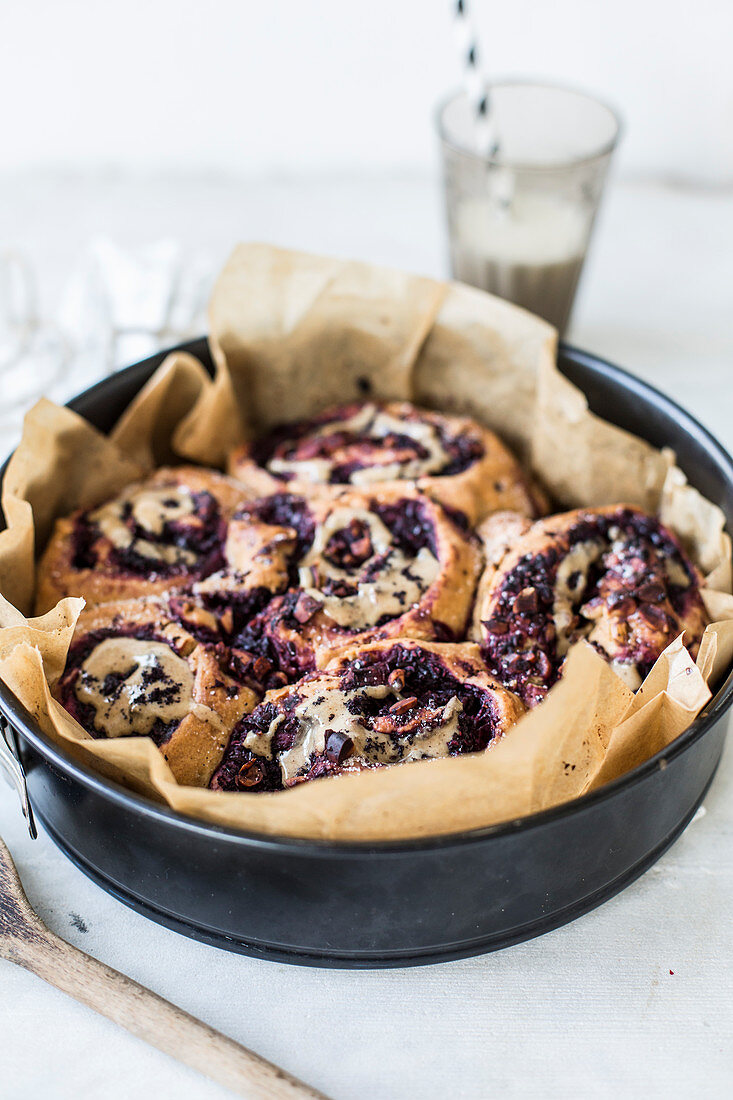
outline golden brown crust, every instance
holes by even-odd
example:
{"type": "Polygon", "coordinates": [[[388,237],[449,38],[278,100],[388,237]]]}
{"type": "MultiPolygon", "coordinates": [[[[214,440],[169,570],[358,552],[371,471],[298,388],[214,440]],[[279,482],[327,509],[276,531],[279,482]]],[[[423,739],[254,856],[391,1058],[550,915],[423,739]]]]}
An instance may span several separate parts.
{"type": "Polygon", "coordinates": [[[498,567],[523,536],[532,528],[532,521],[517,512],[503,511],[489,516],[476,529],[476,535],[480,539],[484,556],[484,567],[479,579],[475,598],[472,619],[468,633],[469,639],[480,643],[482,636],[482,618],[486,617],[485,611],[490,595],[498,567]]]}
{"type": "MultiPolygon", "coordinates": [[[[372,487],[391,491],[410,483],[448,508],[463,513],[471,526],[496,510],[514,510],[529,516],[541,515],[548,509],[545,495],[523,470],[514,456],[495,434],[472,419],[446,415],[417,407],[407,402],[391,402],[378,405],[351,406],[355,418],[361,417],[363,410],[372,408],[406,427],[418,423],[433,428],[447,438],[467,441],[479,453],[466,464],[465,468],[445,475],[425,474],[411,477],[406,473],[381,480],[376,476],[381,466],[387,472],[390,458],[400,450],[394,445],[392,451],[374,446],[376,437],[367,429],[362,438],[371,445],[371,453],[363,457],[372,487]]],[[[306,496],[339,491],[343,484],[330,484],[325,480],[338,461],[353,458],[353,443],[342,446],[320,470],[307,458],[295,463],[287,480],[277,476],[257,460],[260,443],[242,445],[231,454],[228,467],[230,474],[242,482],[256,496],[286,491],[306,496]],[[298,469],[310,476],[299,476],[298,469]]],[[[292,425],[299,447],[312,443],[316,432],[322,432],[330,416],[340,417],[344,410],[325,411],[313,424],[313,431],[302,436],[305,424],[292,425]]],[[[352,476],[354,488],[366,488],[357,480],[364,472],[360,469],[352,476]]],[[[350,422],[348,417],[338,424],[350,422]]]]}
{"type": "Polygon", "coordinates": [[[295,550],[297,540],[293,531],[276,524],[268,524],[254,517],[251,511],[239,511],[230,520],[225,551],[229,570],[236,576],[247,579],[249,587],[261,586],[276,594],[285,590],[289,584],[288,565],[295,550]]]}
{"type": "MultiPolygon", "coordinates": [[[[176,701],[185,714],[173,714],[174,728],[158,745],[178,782],[184,785],[206,786],[219,763],[232,729],[239,719],[256,706],[260,695],[232,675],[219,647],[197,639],[196,634],[216,636],[215,618],[193,603],[187,604],[184,623],[174,614],[168,601],[153,597],[136,600],[111,602],[88,609],[79,618],[70,650],[65,672],[54,689],[54,695],[93,736],[110,736],[112,717],[91,719],[93,708],[85,710],[76,692],[82,670],[102,642],[122,640],[140,658],[137,664],[152,670],[149,687],[139,684],[139,671],[133,671],[137,691],[143,693],[141,701],[135,704],[135,720],[145,726],[145,708],[155,704],[156,696],[152,692],[176,694],[176,684],[167,681],[149,646],[162,644],[184,663],[191,680],[190,696],[176,701]]],[[[124,667],[116,667],[120,655],[104,652],[101,673],[109,672],[114,677],[104,698],[105,706],[113,706],[114,692],[120,693],[120,675],[130,684],[130,668],[135,669],[135,657],[121,660],[124,667]]],[[[140,732],[133,724],[133,712],[128,703],[127,708],[117,720],[126,726],[126,736],[140,732]]],[[[93,670],[99,683],[100,669],[93,670]]]]}
{"type": "Polygon", "coordinates": [[[629,505],[620,504],[599,508],[586,508],[548,517],[529,525],[522,517],[499,515],[489,518],[479,531],[485,547],[486,566],[478,587],[471,634],[481,645],[489,667],[503,683],[518,691],[530,705],[539,702],[560,673],[567,648],[582,637],[602,653],[631,688],[637,688],[665,647],[684,630],[687,647],[694,658],[708,619],[699,590],[703,582],[701,574],[688,559],[677,539],[654,518],[629,505]]]}
{"type": "MultiPolygon", "coordinates": [[[[110,601],[164,593],[186,587],[200,575],[202,562],[216,563],[217,541],[224,541],[227,521],[235,510],[247,497],[246,491],[235,481],[214,471],[191,466],[159,469],[144,482],[129,486],[114,501],[138,500],[142,508],[170,488],[183,501],[195,494],[198,502],[190,515],[183,512],[174,518],[179,525],[188,525],[190,552],[176,548],[175,540],[159,542],[156,535],[144,541],[145,560],[137,553],[135,568],[127,568],[122,557],[142,544],[139,538],[120,551],[112,539],[98,529],[90,531],[86,518],[99,514],[102,506],[59,519],[37,569],[36,613],[44,613],[65,596],[83,596],[90,605],[110,601]],[[162,545],[166,553],[181,560],[163,564],[155,555],[162,545]],[[76,565],[81,537],[85,542],[86,556],[84,565],[76,565]],[[201,553],[197,552],[196,539],[201,543],[201,553]]],[[[123,532],[123,539],[132,537],[123,532]]]]}

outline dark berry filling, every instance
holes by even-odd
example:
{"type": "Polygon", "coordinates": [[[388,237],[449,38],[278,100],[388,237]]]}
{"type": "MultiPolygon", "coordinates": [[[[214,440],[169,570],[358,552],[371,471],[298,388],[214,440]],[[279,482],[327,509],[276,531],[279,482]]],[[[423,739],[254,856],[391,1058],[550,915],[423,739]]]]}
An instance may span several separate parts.
{"type": "Polygon", "coordinates": [[[286,628],[296,632],[302,630],[302,623],[295,612],[303,594],[298,589],[293,589],[275,598],[237,635],[235,644],[248,652],[267,660],[291,682],[298,679],[313,666],[313,656],[309,650],[304,651],[284,635],[279,628],[281,624],[286,628]]]}
{"type": "MultiPolygon", "coordinates": [[[[385,652],[370,652],[352,663],[341,676],[340,690],[348,691],[361,687],[388,684],[400,692],[404,699],[395,704],[393,698],[379,699],[361,695],[349,703],[349,710],[358,716],[380,717],[393,724],[396,731],[412,722],[412,713],[416,707],[435,714],[440,721],[444,707],[453,698],[458,698],[463,705],[458,717],[459,734],[449,743],[451,756],[485,749],[496,734],[497,712],[491,694],[481,688],[458,679],[446,666],[438,655],[418,647],[407,647],[398,643],[385,652]]],[[[435,719],[425,718],[426,722],[437,724],[435,719]]]]}
{"type": "Polygon", "coordinates": [[[456,527],[464,533],[468,533],[470,529],[470,525],[467,515],[462,510],[452,507],[441,500],[441,506],[448,517],[456,527]]]}
{"type": "Polygon", "coordinates": [[[324,549],[323,554],[327,561],[340,569],[349,570],[360,566],[374,554],[370,530],[367,524],[362,520],[354,518],[347,527],[335,532],[329,540],[324,549]]]}
{"type": "MultiPolygon", "coordinates": [[[[221,670],[236,682],[229,689],[231,694],[237,694],[240,685],[245,685],[260,695],[269,690],[279,688],[285,685],[287,681],[285,675],[276,668],[274,662],[263,655],[247,651],[240,648],[230,648],[220,642],[215,648],[217,661],[221,670]]],[[[225,686],[219,682],[218,687],[225,686]]]]}
{"type": "MultiPolygon", "coordinates": [[[[460,700],[461,708],[457,715],[458,732],[448,743],[449,755],[458,755],[484,750],[496,737],[498,716],[494,699],[489,692],[459,679],[445,665],[439,656],[419,647],[410,647],[397,643],[384,652],[368,652],[354,661],[341,673],[339,687],[347,697],[346,706],[364,728],[392,741],[397,760],[405,753],[405,744],[444,724],[445,707],[454,699],[460,700]],[[365,694],[359,689],[386,686],[391,689],[381,698],[365,694]]],[[[273,790],[283,788],[282,776],[277,763],[278,756],[292,747],[300,732],[300,721],[293,712],[302,699],[296,686],[278,705],[263,703],[235,727],[221,765],[212,779],[211,787],[222,790],[273,790]],[[275,719],[284,714],[284,720],[276,727],[271,743],[271,757],[260,757],[243,744],[249,734],[266,735],[275,719]],[[258,783],[250,782],[252,760],[262,766],[258,783]]],[[[338,729],[328,729],[323,752],[311,758],[299,779],[310,779],[336,772],[348,763],[353,744],[348,736],[338,729]]],[[[367,736],[365,750],[370,752],[370,740],[367,736]]],[[[313,673],[305,682],[313,681],[313,673]]]]}
{"type": "MultiPolygon", "coordinates": [[[[279,426],[255,445],[252,452],[254,462],[265,468],[275,458],[289,463],[319,459],[330,460],[341,454],[343,461],[336,461],[330,472],[329,481],[333,484],[348,484],[356,471],[378,465],[425,460],[429,452],[420,442],[407,433],[394,431],[381,436],[371,435],[368,426],[361,434],[342,428],[329,432],[323,430],[328,424],[346,421],[357,415],[364,406],[355,404],[328,411],[320,416],[300,423],[279,426]]],[[[469,431],[453,436],[439,420],[434,426],[447,458],[445,464],[430,476],[447,476],[460,473],[484,456],[484,449],[480,439],[469,431]]],[[[290,472],[279,472],[274,475],[285,482],[296,475],[290,472]]],[[[423,421],[421,414],[416,412],[406,420],[423,421]]]]}
{"type": "MultiPolygon", "coordinates": [[[[226,644],[239,645],[242,636],[251,622],[267,605],[274,594],[264,586],[256,586],[250,589],[233,589],[223,588],[219,591],[210,591],[199,593],[197,597],[203,606],[214,615],[217,621],[219,632],[215,637],[212,632],[201,629],[187,621],[178,614],[176,616],[200,642],[215,642],[223,639],[226,644]]],[[[173,610],[177,611],[177,602],[174,598],[169,602],[173,610]]]]}
{"type": "MultiPolygon", "coordinates": [[[[298,564],[312,544],[315,533],[315,522],[303,498],[290,494],[276,494],[247,505],[247,512],[269,524],[292,527],[299,537],[289,565],[291,589],[283,595],[277,596],[246,622],[242,619],[227,638],[231,643],[266,659],[290,681],[297,679],[313,667],[313,656],[308,647],[298,646],[284,636],[280,626],[295,634],[302,634],[304,625],[321,609],[318,601],[298,587],[298,564]]],[[[333,534],[326,545],[324,557],[340,569],[354,572],[354,581],[328,577],[320,589],[324,595],[345,598],[356,593],[358,582],[376,579],[384,565],[384,556],[374,555],[369,526],[363,521],[355,517],[348,525],[333,534]]],[[[435,527],[425,501],[406,498],[390,505],[373,502],[370,509],[390,531],[396,547],[408,557],[415,557],[424,546],[438,557],[435,527]]],[[[438,637],[442,640],[455,640],[454,633],[442,624],[438,624],[438,637]]],[[[378,629],[393,620],[395,615],[384,614],[374,625],[378,629]]],[[[343,633],[359,633],[361,629],[342,627],[343,633]]]]}
{"type": "Polygon", "coordinates": [[[413,461],[424,461],[429,458],[429,451],[415,439],[404,433],[391,432],[374,439],[353,434],[344,444],[354,457],[333,467],[329,480],[331,484],[345,484],[350,482],[354,473],[361,469],[368,468],[376,464],[383,465],[390,463],[406,464],[413,461]]]}
{"type": "MultiPolygon", "coordinates": [[[[208,491],[192,493],[193,513],[184,517],[166,522],[161,532],[150,533],[136,521],[131,502],[125,502],[121,519],[130,532],[131,544],[126,547],[112,547],[109,560],[123,572],[143,576],[189,574],[196,577],[204,577],[224,567],[223,547],[226,536],[226,521],[222,518],[216,498],[208,491]],[[168,562],[161,558],[151,558],[135,550],[135,540],[143,540],[162,547],[177,547],[195,555],[196,562],[192,565],[182,561],[168,562]]],[[[98,561],[97,541],[102,537],[100,530],[87,511],[76,518],[73,534],[73,566],[77,569],[94,569],[98,561]]]]}
{"type": "Polygon", "coordinates": [[[492,617],[483,622],[485,634],[482,650],[488,668],[502,684],[517,692],[529,706],[541,700],[560,675],[565,652],[559,648],[554,613],[558,569],[567,552],[582,542],[599,543],[599,552],[585,574],[573,573],[565,580],[573,592],[568,637],[571,642],[591,632],[594,607],[627,621],[635,612],[658,635],[645,638],[643,630],[636,629],[631,632],[631,644],[611,654],[596,646],[604,657],[634,663],[643,679],[680,626],[678,616],[683,616],[691,601],[700,599],[695,575],[674,537],[653,518],[624,508],[615,514],[584,517],[543,553],[523,556],[505,579],[493,606],[492,617]],[[663,631],[664,645],[659,646],[659,631],[663,631]]]}
{"type": "Polygon", "coordinates": [[[423,501],[406,498],[390,505],[373,503],[371,509],[381,520],[390,531],[396,544],[406,555],[416,556],[420,549],[425,547],[430,550],[434,557],[438,557],[436,534],[434,525],[428,509],[423,501]]]}

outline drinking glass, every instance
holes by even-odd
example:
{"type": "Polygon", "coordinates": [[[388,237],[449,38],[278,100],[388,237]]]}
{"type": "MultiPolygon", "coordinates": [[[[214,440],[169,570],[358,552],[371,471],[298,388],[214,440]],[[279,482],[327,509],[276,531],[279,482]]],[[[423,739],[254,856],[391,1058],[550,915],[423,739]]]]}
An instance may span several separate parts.
{"type": "Polygon", "coordinates": [[[587,94],[559,86],[509,80],[489,86],[489,132],[478,126],[466,94],[455,94],[438,108],[437,122],[442,152],[452,275],[459,280],[501,296],[545,318],[562,334],[567,326],[608,168],[619,134],[619,120],[612,109],[587,94]],[[488,142],[488,148],[478,148],[478,138],[488,142]]]}

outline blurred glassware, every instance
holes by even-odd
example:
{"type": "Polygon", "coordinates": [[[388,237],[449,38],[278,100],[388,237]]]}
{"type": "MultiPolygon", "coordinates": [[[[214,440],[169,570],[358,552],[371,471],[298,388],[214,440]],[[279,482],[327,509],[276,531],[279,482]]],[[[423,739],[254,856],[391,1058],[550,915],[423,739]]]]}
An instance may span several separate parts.
{"type": "Polygon", "coordinates": [[[163,240],[134,248],[123,248],[104,236],[91,242],[64,295],[60,314],[64,328],[74,340],[78,354],[97,355],[96,377],[153,354],[162,347],[177,343],[206,331],[206,308],[215,272],[215,261],[200,256],[184,257],[180,246],[173,240],[163,240]]]}
{"type": "Polygon", "coordinates": [[[0,371],[4,372],[14,363],[29,339],[35,323],[37,309],[35,285],[28,265],[16,252],[0,252],[0,371]]]}
{"type": "Polygon", "coordinates": [[[15,252],[0,253],[0,432],[6,434],[16,426],[24,409],[41,395],[47,394],[57,380],[68,357],[68,346],[58,327],[52,323],[41,323],[38,316],[38,299],[36,286],[30,266],[24,258],[15,252]]]}
{"type": "Polygon", "coordinates": [[[476,148],[476,118],[465,92],[454,96],[438,107],[437,122],[442,151],[452,277],[505,298],[547,319],[562,333],[567,326],[609,163],[619,135],[619,121],[614,112],[591,96],[559,86],[513,81],[488,86],[492,137],[497,147],[484,153],[476,148]]]}
{"type": "Polygon", "coordinates": [[[135,249],[124,249],[106,237],[92,239],[63,294],[59,317],[64,328],[75,343],[75,376],[85,381],[108,374],[119,366],[151,355],[161,346],[159,334],[165,330],[180,271],[180,250],[173,241],[161,241],[135,249]]]}
{"type": "Polygon", "coordinates": [[[40,320],[35,279],[27,261],[13,253],[0,256],[0,429],[7,449],[19,435],[21,416],[42,394],[62,402],[114,370],[206,331],[206,309],[216,269],[215,259],[203,256],[183,257],[179,244],[167,239],[132,249],[124,248],[103,236],[92,240],[68,279],[55,320],[40,320]]]}

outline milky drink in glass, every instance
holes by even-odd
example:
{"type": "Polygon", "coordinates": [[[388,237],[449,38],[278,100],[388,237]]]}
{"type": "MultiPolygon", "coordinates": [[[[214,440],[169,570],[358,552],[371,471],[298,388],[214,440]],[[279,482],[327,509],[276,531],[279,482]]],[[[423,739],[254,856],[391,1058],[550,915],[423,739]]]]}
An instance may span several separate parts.
{"type": "Polygon", "coordinates": [[[492,86],[490,93],[495,146],[485,155],[475,149],[476,129],[466,97],[455,96],[440,109],[438,119],[442,145],[452,275],[457,279],[503,297],[545,318],[562,333],[567,325],[618,128],[617,118],[608,108],[588,96],[555,87],[517,82],[492,86]]]}

